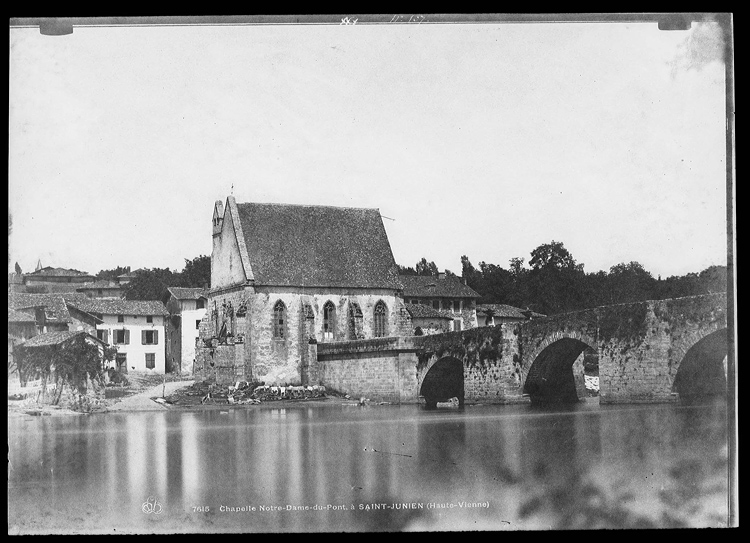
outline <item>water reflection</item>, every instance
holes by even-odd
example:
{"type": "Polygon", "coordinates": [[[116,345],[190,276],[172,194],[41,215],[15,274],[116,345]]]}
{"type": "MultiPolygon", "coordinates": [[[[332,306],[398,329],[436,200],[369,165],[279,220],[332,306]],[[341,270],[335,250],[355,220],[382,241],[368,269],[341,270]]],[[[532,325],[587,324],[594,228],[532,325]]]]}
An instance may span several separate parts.
{"type": "Polygon", "coordinates": [[[727,465],[725,410],[722,406],[602,406],[581,404],[552,410],[521,406],[488,406],[442,411],[425,411],[416,406],[366,408],[324,405],[303,408],[113,414],[73,418],[9,419],[9,530],[21,532],[262,532],[585,528],[720,526],[726,519],[727,465]],[[142,506],[152,496],[164,508],[163,514],[144,513],[142,506]]]}

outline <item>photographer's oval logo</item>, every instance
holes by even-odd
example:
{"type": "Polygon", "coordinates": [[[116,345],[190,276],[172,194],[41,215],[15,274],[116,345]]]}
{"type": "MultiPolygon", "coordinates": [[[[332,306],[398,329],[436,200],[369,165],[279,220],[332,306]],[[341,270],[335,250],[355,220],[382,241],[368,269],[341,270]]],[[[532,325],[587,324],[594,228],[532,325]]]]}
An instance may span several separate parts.
{"type": "Polygon", "coordinates": [[[152,496],[148,496],[150,497],[142,504],[142,511],[147,514],[161,514],[163,509],[161,505],[158,501],[156,497],[152,496]]]}

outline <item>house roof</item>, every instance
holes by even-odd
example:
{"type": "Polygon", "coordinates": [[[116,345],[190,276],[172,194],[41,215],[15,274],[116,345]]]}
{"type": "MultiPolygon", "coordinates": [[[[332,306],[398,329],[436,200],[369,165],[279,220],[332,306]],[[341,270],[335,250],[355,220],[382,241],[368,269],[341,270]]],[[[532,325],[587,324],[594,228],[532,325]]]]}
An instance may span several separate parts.
{"type": "Polygon", "coordinates": [[[47,320],[53,322],[59,322],[66,323],[71,321],[65,300],[62,294],[40,294],[18,293],[10,293],[8,300],[9,308],[20,310],[34,308],[44,308],[47,320]]]}
{"type": "Polygon", "coordinates": [[[447,275],[443,277],[433,276],[405,275],[400,275],[399,278],[403,286],[403,294],[405,298],[412,297],[466,298],[480,298],[479,294],[463,283],[461,279],[455,276],[447,275]]]}
{"type": "Polygon", "coordinates": [[[61,344],[79,335],[84,335],[91,339],[103,344],[104,343],[100,340],[83,331],[56,331],[37,335],[29,339],[21,345],[25,348],[33,347],[31,348],[46,347],[61,344]]]}
{"type": "Polygon", "coordinates": [[[44,267],[31,273],[25,274],[28,277],[83,277],[94,277],[87,273],[73,269],[48,267],[44,267]]]}
{"type": "Polygon", "coordinates": [[[435,309],[429,306],[422,304],[412,304],[406,303],[405,306],[407,310],[413,318],[437,318],[449,320],[453,320],[453,316],[447,312],[435,309]]]}
{"type": "Polygon", "coordinates": [[[113,281],[101,280],[97,280],[97,281],[86,283],[77,288],[76,290],[79,291],[95,289],[116,289],[121,290],[122,286],[118,283],[113,281]]]}
{"type": "Polygon", "coordinates": [[[176,299],[181,300],[195,300],[201,297],[207,297],[207,292],[204,288],[184,287],[170,287],[166,290],[176,299]]]}
{"type": "Polygon", "coordinates": [[[504,318],[510,318],[527,319],[531,316],[536,317],[543,317],[544,315],[528,310],[526,310],[505,304],[481,304],[476,306],[477,316],[486,316],[491,312],[493,316],[504,318]]]}
{"type": "Polygon", "coordinates": [[[97,298],[89,298],[82,294],[64,294],[65,301],[71,305],[82,311],[93,314],[112,315],[161,315],[165,316],[169,314],[161,301],[142,301],[132,300],[97,298]]]}
{"type": "Polygon", "coordinates": [[[139,268],[139,269],[128,272],[122,274],[117,276],[118,279],[125,278],[132,278],[137,276],[138,272],[143,271],[143,268],[139,268]]]}
{"type": "Polygon", "coordinates": [[[9,307],[8,310],[8,323],[35,323],[36,321],[34,316],[22,311],[15,310],[9,307]]]}
{"type": "Polygon", "coordinates": [[[259,284],[291,286],[346,287],[400,289],[400,284],[396,266],[379,210],[375,209],[279,204],[247,203],[235,204],[230,196],[228,208],[233,220],[239,220],[241,233],[237,240],[241,251],[247,251],[243,261],[246,276],[259,284]]]}

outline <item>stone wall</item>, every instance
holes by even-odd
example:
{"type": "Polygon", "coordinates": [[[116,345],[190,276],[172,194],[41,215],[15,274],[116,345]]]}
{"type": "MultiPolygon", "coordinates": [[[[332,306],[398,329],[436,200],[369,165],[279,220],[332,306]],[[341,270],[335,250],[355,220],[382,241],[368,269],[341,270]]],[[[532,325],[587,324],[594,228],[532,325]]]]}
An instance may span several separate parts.
{"type": "MultiPolygon", "coordinates": [[[[201,322],[198,345],[216,337],[221,345],[229,339],[220,337],[222,327],[235,343],[242,344],[242,355],[245,366],[244,380],[253,380],[270,385],[307,385],[317,381],[317,359],[310,354],[310,341],[321,343],[331,340],[324,338],[323,307],[328,301],[334,304],[336,314],[334,336],[338,341],[350,338],[349,303],[357,303],[362,314],[357,323],[357,331],[366,338],[372,338],[374,331],[374,307],[379,300],[384,302],[388,310],[388,333],[396,335],[411,334],[411,319],[401,299],[396,296],[394,291],[379,291],[352,289],[319,289],[285,288],[256,287],[246,285],[214,290],[210,293],[206,318],[201,322]],[[281,301],[286,309],[282,337],[274,337],[274,307],[281,301]]],[[[208,360],[204,353],[196,352],[196,363],[203,371],[208,360]]]]}
{"type": "Polygon", "coordinates": [[[418,403],[418,394],[416,374],[418,361],[413,338],[396,338],[392,337],[317,345],[319,384],[356,398],[365,397],[373,401],[383,401],[395,403],[418,403]]]}

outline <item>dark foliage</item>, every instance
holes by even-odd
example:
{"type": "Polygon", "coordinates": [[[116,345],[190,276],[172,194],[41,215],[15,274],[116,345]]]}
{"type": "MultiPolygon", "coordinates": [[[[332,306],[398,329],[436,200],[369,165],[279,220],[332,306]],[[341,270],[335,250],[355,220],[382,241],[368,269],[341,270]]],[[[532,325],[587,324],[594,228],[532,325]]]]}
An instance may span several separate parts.
{"type": "Polygon", "coordinates": [[[507,270],[497,265],[480,262],[477,270],[466,255],[461,257],[463,277],[469,286],[481,295],[480,304],[507,304],[550,315],[606,305],[726,292],[727,286],[727,270],[725,266],[712,266],[701,272],[661,279],[656,279],[637,262],[621,263],[611,267],[608,272],[585,273],[583,264],[579,264],[561,242],[554,241],[541,245],[531,252],[529,267],[524,267],[524,258],[512,258],[507,270]]]}
{"type": "Polygon", "coordinates": [[[209,256],[201,255],[191,260],[185,259],[185,268],[180,272],[172,272],[169,268],[163,269],[158,268],[139,270],[136,275],[125,287],[125,298],[129,300],[162,300],[169,287],[189,287],[206,288],[210,287],[211,260],[209,256]]]}
{"type": "Polygon", "coordinates": [[[117,268],[105,270],[101,270],[95,275],[96,279],[106,281],[117,281],[117,277],[126,273],[130,273],[131,268],[128,266],[124,267],[120,266],[115,267],[117,268]]]}

